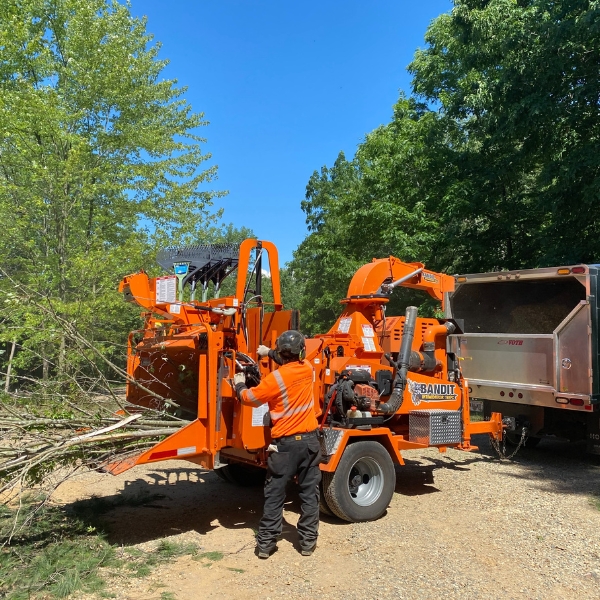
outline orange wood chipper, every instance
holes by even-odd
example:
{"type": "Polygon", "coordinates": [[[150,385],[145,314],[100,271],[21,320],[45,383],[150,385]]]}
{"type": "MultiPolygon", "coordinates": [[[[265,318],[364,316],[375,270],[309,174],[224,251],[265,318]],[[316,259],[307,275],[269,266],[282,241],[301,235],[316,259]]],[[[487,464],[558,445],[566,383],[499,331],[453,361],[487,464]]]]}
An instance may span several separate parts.
{"type": "MultiPolygon", "coordinates": [[[[240,404],[232,387],[233,373],[243,371],[250,388],[277,365],[268,358],[260,359],[255,352],[261,343],[274,348],[277,336],[287,329],[299,329],[299,312],[282,308],[277,249],[268,241],[246,240],[239,245],[220,245],[165,249],[159,253],[158,263],[171,274],[151,279],[144,271],[124,278],[119,286],[126,300],[140,304],[145,326],[129,335],[127,400],[135,405],[175,413],[183,419],[182,428],[139,456],[110,465],[109,470],[118,474],[135,465],[171,459],[184,459],[216,471],[222,478],[241,485],[264,477],[270,435],[267,405],[256,408],[240,404]],[[265,303],[263,272],[268,258],[273,303],[265,303]],[[219,297],[224,279],[237,272],[236,292],[219,297]]],[[[375,520],[385,512],[395,490],[395,464],[404,465],[402,450],[436,447],[443,452],[449,447],[472,450],[471,435],[485,432],[500,441],[504,428],[500,413],[494,413],[488,422],[470,422],[468,385],[463,378],[457,358],[447,350],[446,336],[458,328],[452,320],[417,317],[417,308],[408,306],[405,316],[386,316],[386,305],[395,287],[402,286],[422,290],[443,304],[445,295],[454,289],[454,278],[427,270],[422,263],[406,263],[393,257],[376,259],[360,268],[351,280],[341,314],[328,333],[306,339],[306,358],[314,368],[315,408],[320,425],[323,454],[321,509],[348,521],[375,520]]]]}

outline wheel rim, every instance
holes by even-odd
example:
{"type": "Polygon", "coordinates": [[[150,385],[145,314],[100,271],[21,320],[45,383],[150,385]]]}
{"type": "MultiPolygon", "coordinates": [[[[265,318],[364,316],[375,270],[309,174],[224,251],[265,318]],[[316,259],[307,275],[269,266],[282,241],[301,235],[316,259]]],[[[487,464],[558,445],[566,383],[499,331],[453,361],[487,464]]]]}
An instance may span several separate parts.
{"type": "Polygon", "coordinates": [[[384,479],[384,475],[381,467],[377,461],[370,457],[363,457],[356,461],[350,470],[348,481],[348,488],[350,496],[354,503],[360,506],[369,506],[376,502],[381,495],[383,489],[384,479]]]}

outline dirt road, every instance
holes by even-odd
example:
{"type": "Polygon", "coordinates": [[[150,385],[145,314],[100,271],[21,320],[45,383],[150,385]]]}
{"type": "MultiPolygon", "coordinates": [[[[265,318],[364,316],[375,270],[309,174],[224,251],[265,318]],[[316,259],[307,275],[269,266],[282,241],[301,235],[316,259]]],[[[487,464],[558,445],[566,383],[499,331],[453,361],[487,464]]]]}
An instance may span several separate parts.
{"type": "Polygon", "coordinates": [[[386,515],[375,523],[348,524],[330,517],[322,517],[318,549],[312,557],[303,557],[298,553],[295,528],[299,507],[295,498],[286,503],[284,531],[277,553],[264,562],[254,556],[254,535],[262,510],[262,489],[234,487],[220,480],[215,474],[182,462],[163,463],[154,468],[138,467],[118,477],[89,473],[63,484],[55,498],[64,504],[93,495],[151,495],[154,499],[145,506],[117,508],[106,515],[112,543],[149,550],[163,539],[196,543],[206,552],[224,553],[222,561],[194,561],[190,556],[157,567],[147,579],[112,579],[108,589],[120,599],[158,599],[167,591],[179,599],[211,598],[243,600],[286,598],[353,599],[399,598],[448,599],[496,598],[508,599],[600,599],[600,511],[593,503],[594,494],[600,496],[600,468],[596,459],[585,458],[581,448],[545,442],[537,448],[521,452],[513,462],[498,462],[484,438],[479,453],[451,451],[444,455],[434,450],[405,453],[406,467],[398,467],[396,492],[386,515]]]}

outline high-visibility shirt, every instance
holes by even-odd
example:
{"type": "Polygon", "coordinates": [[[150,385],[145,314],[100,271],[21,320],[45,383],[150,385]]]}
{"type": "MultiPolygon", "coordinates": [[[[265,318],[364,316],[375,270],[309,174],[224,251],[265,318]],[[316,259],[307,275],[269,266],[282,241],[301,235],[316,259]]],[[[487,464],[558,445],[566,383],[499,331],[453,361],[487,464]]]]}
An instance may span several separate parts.
{"type": "Polygon", "coordinates": [[[318,425],[315,413],[313,387],[313,369],[309,361],[295,361],[285,364],[262,379],[259,385],[250,389],[243,389],[240,394],[241,403],[255,407],[268,403],[272,424],[271,434],[273,438],[308,432],[316,429],[318,425]]]}

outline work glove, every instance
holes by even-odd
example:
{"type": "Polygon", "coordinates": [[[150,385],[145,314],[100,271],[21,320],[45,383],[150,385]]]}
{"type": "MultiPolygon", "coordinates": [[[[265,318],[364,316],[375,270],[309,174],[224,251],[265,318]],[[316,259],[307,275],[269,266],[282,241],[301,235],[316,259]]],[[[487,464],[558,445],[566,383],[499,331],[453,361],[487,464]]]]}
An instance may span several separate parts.
{"type": "Polygon", "coordinates": [[[264,345],[259,345],[258,350],[257,348],[257,353],[260,358],[264,358],[264,357],[268,356],[270,350],[271,349],[264,345]]]}
{"type": "Polygon", "coordinates": [[[244,373],[239,372],[241,373],[236,373],[233,378],[234,387],[235,387],[239,384],[245,384],[245,377],[244,373]]]}

